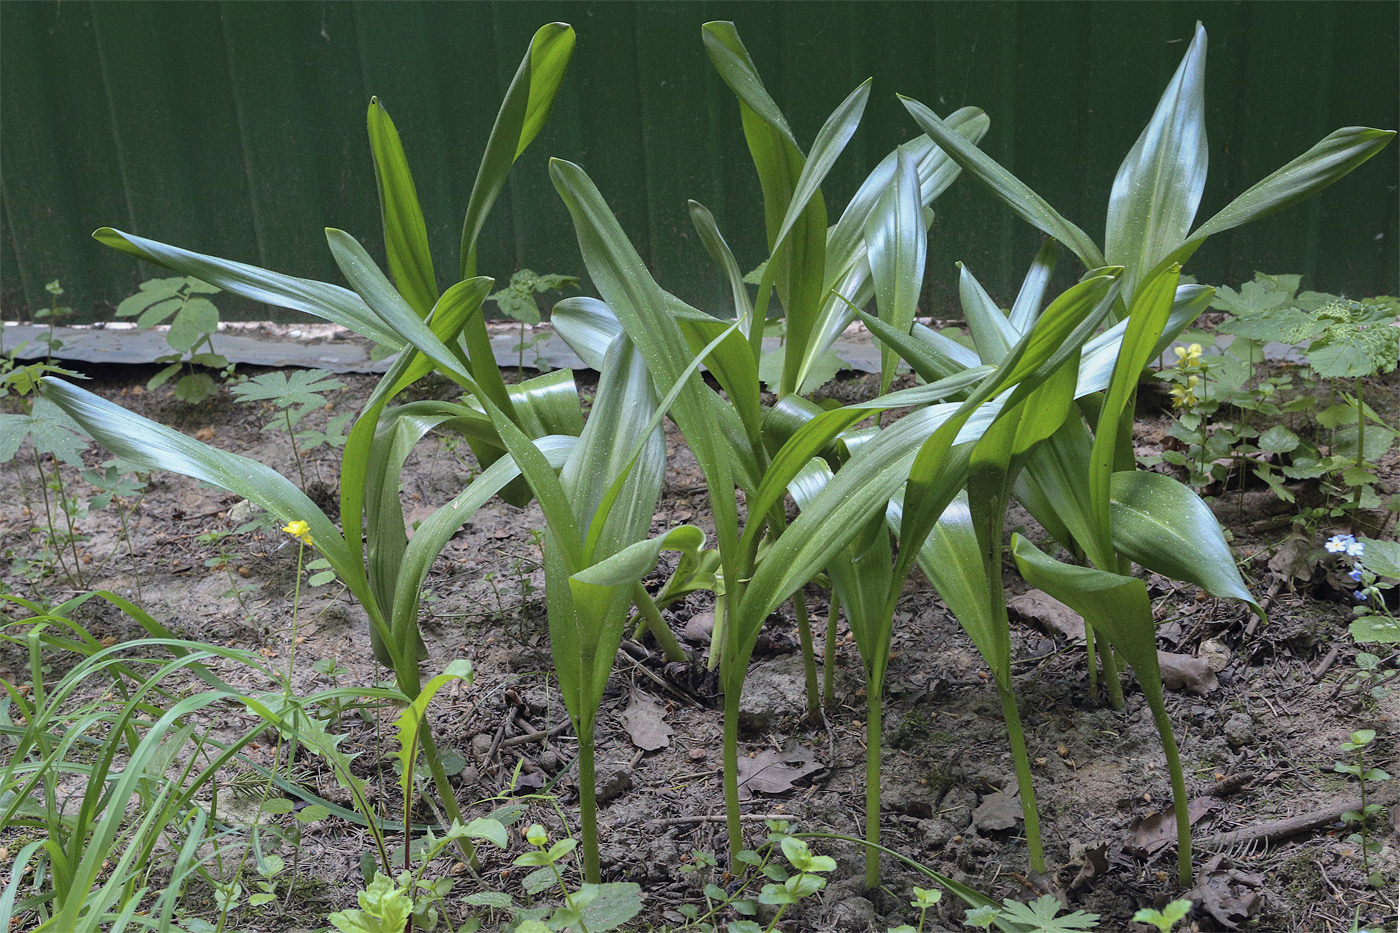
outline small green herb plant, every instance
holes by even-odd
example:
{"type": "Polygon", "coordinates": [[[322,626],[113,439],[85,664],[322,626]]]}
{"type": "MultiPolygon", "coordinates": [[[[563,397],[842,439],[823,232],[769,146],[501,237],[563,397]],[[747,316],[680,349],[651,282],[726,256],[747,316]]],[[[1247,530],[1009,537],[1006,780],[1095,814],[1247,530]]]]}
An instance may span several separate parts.
{"type": "Polygon", "coordinates": [[[1385,879],[1379,871],[1372,871],[1369,857],[1380,852],[1383,846],[1379,841],[1371,839],[1368,832],[1368,822],[1385,810],[1384,806],[1368,802],[1368,782],[1387,782],[1391,780],[1390,774],[1380,768],[1367,768],[1365,762],[1365,751],[1376,739],[1376,730],[1365,729],[1352,732],[1348,740],[1340,746],[1342,751],[1355,754],[1354,763],[1339,761],[1332,766],[1336,772],[1351,775],[1357,780],[1361,794],[1362,805],[1360,809],[1348,811],[1341,816],[1343,822],[1356,828],[1356,832],[1347,837],[1347,841],[1358,846],[1362,857],[1363,871],[1370,886],[1379,889],[1385,886],[1385,879]]]}
{"type": "Polygon", "coordinates": [[[56,279],[45,284],[45,289],[51,296],[52,302],[49,307],[38,309],[34,312],[34,320],[46,320],[48,324],[48,331],[44,339],[48,354],[48,361],[52,362],[52,356],[64,346],[63,341],[55,337],[54,332],[55,325],[61,320],[72,316],[74,312],[71,307],[59,304],[59,300],[65,293],[60,281],[56,279]]]}
{"type": "MultiPolygon", "coordinates": [[[[514,273],[506,287],[487,296],[487,300],[495,302],[500,311],[520,323],[520,340],[513,348],[518,352],[517,371],[522,376],[524,354],[527,349],[534,349],[549,336],[546,332],[536,331],[528,342],[525,338],[525,326],[535,327],[541,323],[541,311],[537,296],[553,291],[561,291],[567,288],[578,288],[579,281],[578,277],[559,274],[538,274],[528,269],[521,269],[514,273]]],[[[534,367],[541,372],[548,372],[549,368],[536,349],[534,367]]]]}
{"type": "Polygon", "coordinates": [[[1064,905],[1053,895],[1046,894],[1030,903],[1021,903],[1009,898],[1004,900],[1001,907],[986,905],[967,911],[963,925],[979,929],[991,929],[993,925],[1006,922],[1027,933],[1070,933],[1076,931],[1093,930],[1097,928],[1099,915],[1082,911],[1059,915],[1064,905]]]}
{"type": "Polygon", "coordinates": [[[138,292],[121,301],[116,311],[117,317],[136,317],[137,330],[148,330],[169,321],[166,341],[174,353],[158,356],[155,362],[168,364],[147,382],[147,389],[154,389],[166,383],[183,369],[187,370],[175,384],[175,398],[188,403],[198,403],[214,395],[220,386],[213,376],[199,367],[215,370],[224,381],[232,375],[234,367],[226,358],[215,351],[212,339],[218,329],[219,311],[209,297],[222,290],[190,275],[147,280],[141,283],[138,292]]]}
{"type": "Polygon", "coordinates": [[[1143,908],[1134,913],[1133,920],[1140,923],[1149,924],[1157,929],[1161,933],[1170,933],[1177,923],[1184,919],[1190,912],[1193,905],[1192,901],[1188,899],[1178,899],[1170,902],[1160,909],[1154,908],[1143,908]]]}
{"type": "Polygon", "coordinates": [[[310,412],[327,404],[325,393],[345,388],[345,384],[323,369],[294,370],[290,374],[279,371],[263,373],[233,387],[232,391],[239,401],[246,403],[265,402],[281,413],[263,425],[264,432],[284,428],[291,443],[303,491],[308,487],[303,464],[304,454],[319,446],[343,448],[347,440],[346,427],[354,416],[354,412],[344,412],[331,418],[324,429],[304,429],[298,432],[297,427],[310,412]]]}
{"type": "Polygon", "coordinates": [[[1230,314],[1213,335],[1196,331],[1188,336],[1218,350],[1204,356],[1178,347],[1179,365],[1158,375],[1169,381],[1178,416],[1168,433],[1186,449],[1165,451],[1164,460],[1186,470],[1193,487],[1222,486],[1235,474],[1241,487],[1251,477],[1268,485],[1284,502],[1294,502],[1296,497],[1286,484],[1291,480],[1319,480],[1327,499],[1322,505],[1300,508],[1294,522],[1310,528],[1360,510],[1400,507],[1394,496],[1388,503],[1379,492],[1376,465],[1392,447],[1398,434],[1365,400],[1364,380],[1394,370],[1400,355],[1400,301],[1387,295],[1356,301],[1325,293],[1299,290],[1301,276],[1258,272],[1237,291],[1221,285],[1210,307],[1230,314]],[[1285,371],[1258,378],[1264,345],[1272,342],[1293,346],[1307,363],[1296,372],[1285,371]],[[1349,379],[1353,392],[1338,391],[1336,384],[1349,379]],[[1311,412],[1311,420],[1300,425],[1297,419],[1311,412]]]}

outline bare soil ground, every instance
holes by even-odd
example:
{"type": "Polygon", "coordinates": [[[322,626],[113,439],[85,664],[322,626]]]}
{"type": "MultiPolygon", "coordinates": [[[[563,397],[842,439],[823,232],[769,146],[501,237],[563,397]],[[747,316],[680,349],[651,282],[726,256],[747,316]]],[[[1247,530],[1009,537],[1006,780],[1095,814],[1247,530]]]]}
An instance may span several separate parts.
{"type": "MultiPolygon", "coordinates": [[[[1356,648],[1346,633],[1350,612],[1321,574],[1304,584],[1268,569],[1289,527],[1272,519],[1267,492],[1221,495],[1217,508],[1256,593],[1268,595],[1269,622],[1257,625],[1241,607],[1158,578],[1151,579],[1164,651],[1217,658],[1216,687],[1169,691],[1169,704],[1197,812],[1197,930],[1328,931],[1349,929],[1353,916],[1382,927],[1396,923],[1397,840],[1387,820],[1379,866],[1390,882],[1382,891],[1366,887],[1359,853],[1335,817],[1276,840],[1208,841],[1227,832],[1328,809],[1353,797],[1355,787],[1331,768],[1349,731],[1374,727],[1378,767],[1396,759],[1400,682],[1380,701],[1351,686],[1356,648]]],[[[1170,812],[1169,780],[1148,711],[1129,677],[1126,708],[1116,713],[1089,696],[1084,653],[1053,628],[1014,627],[1013,656],[1052,876],[1032,879],[1018,819],[996,818],[1015,782],[998,700],[976,649],[920,577],[900,603],[885,711],[884,844],[997,898],[1030,899],[1047,888],[1062,892],[1072,907],[1101,914],[1103,930],[1131,930],[1134,910],[1176,897],[1173,846],[1153,841],[1159,813],[1170,812]]],[[[550,672],[537,508],[517,509],[496,500],[479,512],[442,554],[430,577],[421,620],[433,674],[458,657],[475,665],[475,685],[444,691],[430,711],[441,745],[460,757],[458,792],[465,809],[481,816],[501,797],[549,792],[563,808],[535,799],[529,818],[559,830],[575,802],[572,735],[550,672]]],[[[638,882],[646,900],[638,931],[680,925],[679,904],[702,902],[696,875],[679,872],[697,849],[722,856],[725,847],[715,680],[703,667],[706,603],[696,598],[668,616],[696,660],[670,666],[651,649],[626,644],[598,720],[604,880],[638,882]],[[672,730],[665,749],[641,751],[621,715],[633,707],[672,730]]],[[[259,650],[273,664],[290,664],[297,547],[279,531],[259,531],[226,543],[227,566],[205,566],[212,553],[197,536],[239,524],[239,499],[182,477],[158,473],[130,521],[130,554],[113,508],[95,514],[78,529],[91,537],[78,550],[87,585],[128,596],[185,637],[259,650]],[[245,608],[228,595],[232,582],[249,587],[245,608]]],[[[791,613],[773,617],[747,688],[752,712],[741,755],[774,753],[808,763],[781,793],[752,793],[745,809],[790,818],[803,830],[861,835],[864,797],[864,701],[855,644],[842,628],[836,703],[824,724],[802,721],[801,666],[791,613]]],[[[304,831],[293,896],[234,918],[240,930],[321,929],[326,913],[353,905],[366,841],[360,828],[330,819],[304,831]]],[[[143,369],[95,372],[94,390],[155,419],[298,476],[285,434],[260,430],[270,412],[232,403],[227,391],[195,408],[143,388],[143,369]]],[[[858,846],[822,842],[840,866],[823,895],[784,917],[784,930],[877,930],[918,920],[906,902],[920,875],[887,859],[883,891],[864,892],[858,846]]],[[[301,692],[331,686],[312,661],[332,656],[344,671],[340,683],[367,685],[389,676],[372,661],[363,612],[335,585],[302,591],[293,679],[301,692]]],[[[0,492],[0,579],[13,593],[33,594],[14,561],[34,548],[38,506],[35,468],[23,458],[0,492]]],[[[411,522],[459,491],[475,469],[468,451],[429,440],[414,453],[404,474],[403,501],[411,522]]],[[[668,483],[653,528],[707,520],[706,487],[678,435],[671,433],[668,483]]],[[[345,717],[346,748],[393,793],[386,738],[372,717],[345,717]]],[[[128,641],[144,634],[129,618],[94,605],[82,620],[96,636],[128,641]]],[[[307,457],[306,480],[333,501],[338,455],[320,447],[307,457]]],[[[358,411],[375,380],[346,376],[349,386],[330,398],[335,411],[358,411]]],[[[349,805],[323,766],[311,758],[301,763],[316,794],[349,805]]],[[[949,896],[928,916],[927,930],[961,930],[962,907],[949,896]]],[[[485,876],[504,890],[519,883],[511,854],[486,858],[485,876]]],[[[23,683],[28,667],[16,645],[0,646],[0,676],[23,683]]],[[[1150,413],[1137,427],[1144,449],[1161,445],[1166,416],[1150,413]]],[[[866,379],[843,379],[828,391],[858,397],[871,393],[866,379]]],[[[60,576],[37,587],[53,602],[70,594],[60,576]]],[[[1392,373],[1367,397],[1394,400],[1398,383],[1392,373]]],[[[825,620],[826,596],[808,588],[814,619],[825,620]]],[[[1023,512],[1008,522],[1041,533],[1023,512]]],[[[470,892],[461,875],[453,899],[470,892]]],[[[1012,591],[1026,587],[1008,568],[1012,591]]],[[[1394,459],[1382,480],[1396,482],[1394,459]]]]}

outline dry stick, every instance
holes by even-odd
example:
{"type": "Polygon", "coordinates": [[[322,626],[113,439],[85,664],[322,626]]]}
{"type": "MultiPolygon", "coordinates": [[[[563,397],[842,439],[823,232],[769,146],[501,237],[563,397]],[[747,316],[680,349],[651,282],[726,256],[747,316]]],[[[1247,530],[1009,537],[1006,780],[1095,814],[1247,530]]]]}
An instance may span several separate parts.
{"type": "MultiPolygon", "coordinates": [[[[1328,826],[1339,821],[1344,813],[1362,808],[1362,800],[1359,796],[1317,810],[1287,818],[1263,822],[1247,827],[1198,839],[1196,844],[1202,848],[1222,849],[1245,844],[1260,842],[1267,844],[1328,826]]],[[[1400,801],[1400,786],[1388,786],[1376,793],[1368,794],[1369,802],[1391,807],[1400,801]]]]}
{"type": "MultiPolygon", "coordinates": [[[[722,814],[691,816],[668,818],[659,818],[650,821],[651,825],[665,826],[710,823],[724,823],[728,817],[722,814]]],[[[786,813],[766,813],[764,814],[741,814],[740,819],[746,821],[781,820],[791,820],[794,815],[786,813]]]]}

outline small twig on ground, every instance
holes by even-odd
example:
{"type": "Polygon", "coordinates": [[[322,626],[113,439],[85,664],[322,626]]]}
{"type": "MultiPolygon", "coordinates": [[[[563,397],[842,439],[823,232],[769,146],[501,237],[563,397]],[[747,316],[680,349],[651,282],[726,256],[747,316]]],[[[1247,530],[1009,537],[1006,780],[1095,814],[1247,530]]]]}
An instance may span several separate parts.
{"type": "MultiPolygon", "coordinates": [[[[711,815],[675,817],[671,818],[658,818],[650,821],[650,825],[666,826],[711,823],[723,823],[726,819],[725,814],[713,814],[711,815]]],[[[768,813],[764,814],[741,814],[740,819],[744,821],[789,820],[793,819],[793,814],[781,813],[768,813]]]]}
{"type": "MultiPolygon", "coordinates": [[[[1267,821],[1232,831],[1205,837],[1196,841],[1202,849],[1220,849],[1257,842],[1270,843],[1326,827],[1339,821],[1344,812],[1361,809],[1363,800],[1358,796],[1312,811],[1283,819],[1267,821]]],[[[1400,798],[1400,786],[1386,788],[1370,796],[1370,802],[1392,807],[1400,798]]]]}
{"type": "Polygon", "coordinates": [[[1333,645],[1331,649],[1312,674],[1312,683],[1317,684],[1335,662],[1339,654],[1341,648],[1340,643],[1333,645]]]}

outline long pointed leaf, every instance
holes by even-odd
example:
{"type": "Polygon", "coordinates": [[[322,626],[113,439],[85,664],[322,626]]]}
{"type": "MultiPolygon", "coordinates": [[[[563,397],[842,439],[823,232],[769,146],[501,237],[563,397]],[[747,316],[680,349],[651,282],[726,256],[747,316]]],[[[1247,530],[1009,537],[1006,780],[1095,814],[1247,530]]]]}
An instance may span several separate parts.
{"type": "MultiPolygon", "coordinates": [[[[913,160],[901,148],[897,153],[897,168],[893,179],[867,222],[866,231],[867,251],[875,286],[877,305],[880,317],[899,332],[906,332],[912,325],[923,283],[927,248],[927,236],[923,221],[918,177],[913,160]]],[[[886,346],[881,349],[881,371],[880,394],[888,393],[899,357],[893,348],[886,346]]]]}
{"type": "Polygon", "coordinates": [[[1120,166],[1111,191],[1107,216],[1104,250],[1107,261],[1126,267],[1124,293],[1128,301],[1155,265],[1186,240],[1204,189],[1209,162],[1204,115],[1204,85],[1206,54],[1206,32],[1198,22],[1193,39],[1146,128],[1120,166]]]}
{"type": "Polygon", "coordinates": [[[368,130],[374,160],[388,263],[393,280],[407,301],[421,317],[425,317],[438,301],[439,293],[428,243],[426,227],[415,187],[399,135],[392,120],[377,98],[372,97],[367,116],[368,130]]]}
{"type": "Polygon", "coordinates": [[[988,186],[1007,206],[1032,225],[1058,240],[1076,254],[1087,269],[1095,269],[1109,264],[1095,243],[1080,229],[1057,212],[1043,199],[989,156],[965,140],[929,108],[915,100],[901,96],[901,101],[922,129],[960,165],[971,175],[988,186]]]}
{"type": "Polygon", "coordinates": [[[107,246],[137,258],[196,278],[246,299],[306,313],[344,326],[384,346],[397,350],[403,346],[404,339],[375,316],[357,294],[342,287],[274,272],[243,263],[216,258],[103,226],[93,233],[93,238],[107,246]]]}

